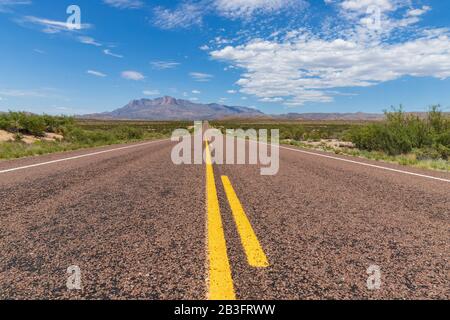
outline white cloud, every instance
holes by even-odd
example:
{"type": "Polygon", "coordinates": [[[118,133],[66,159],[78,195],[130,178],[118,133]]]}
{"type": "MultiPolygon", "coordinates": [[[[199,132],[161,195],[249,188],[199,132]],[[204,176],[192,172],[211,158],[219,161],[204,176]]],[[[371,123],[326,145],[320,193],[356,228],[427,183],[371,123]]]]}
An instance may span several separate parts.
{"type": "Polygon", "coordinates": [[[199,72],[192,72],[189,74],[195,81],[202,82],[207,82],[211,80],[214,76],[213,75],[199,72]]]}
{"type": "Polygon", "coordinates": [[[450,41],[449,34],[442,30],[434,32],[429,32],[423,36],[399,43],[368,43],[351,39],[322,39],[312,35],[300,34],[293,38],[285,39],[281,41],[271,41],[256,39],[243,45],[235,46],[228,46],[222,49],[211,52],[212,58],[232,63],[236,66],[245,70],[237,84],[241,86],[241,92],[253,95],[266,101],[285,100],[284,105],[301,105],[307,102],[330,102],[337,93],[330,91],[336,88],[359,87],[373,86],[383,82],[397,79],[404,76],[445,78],[450,77],[450,41]]]}
{"type": "MultiPolygon", "coordinates": [[[[259,14],[265,14],[269,15],[277,14],[286,9],[297,10],[303,9],[307,4],[306,0],[186,0],[173,9],[169,9],[159,6],[154,9],[154,24],[159,27],[164,29],[187,28],[197,25],[202,25],[204,16],[211,15],[217,15],[232,19],[238,18],[247,20],[253,16],[259,14]]],[[[206,50],[207,46],[202,46],[202,50],[206,50]]]]}
{"type": "Polygon", "coordinates": [[[51,90],[42,89],[34,90],[13,89],[7,89],[1,90],[0,88],[0,95],[10,97],[14,97],[16,98],[25,97],[44,98],[52,96],[54,96],[51,92],[51,90]]]}
{"type": "Polygon", "coordinates": [[[89,45],[98,46],[96,47],[102,46],[102,44],[98,42],[94,39],[92,37],[84,36],[80,36],[79,38],[78,36],[78,41],[81,43],[89,45]]]}
{"type": "MultiPolygon", "coordinates": [[[[277,30],[268,38],[254,31],[237,41],[233,38],[229,44],[215,39],[216,49],[210,53],[213,59],[228,62],[232,64],[224,69],[239,68],[243,70],[240,80],[236,83],[241,87],[240,92],[253,95],[263,102],[279,102],[289,106],[301,105],[307,102],[328,102],[333,101],[334,96],[342,94],[334,88],[371,86],[405,76],[428,76],[440,78],[449,76],[450,69],[449,32],[445,29],[420,30],[416,25],[413,33],[411,27],[419,21],[421,16],[432,9],[428,5],[417,9],[413,8],[410,0],[325,0],[325,3],[335,5],[339,11],[338,16],[328,24],[324,23],[319,32],[315,33],[312,28],[305,28],[277,30]],[[379,9],[380,24],[378,29],[371,19],[376,18],[379,9]]],[[[224,1],[224,6],[232,7],[240,1],[224,1]]],[[[249,1],[248,5],[262,3],[249,1]]],[[[272,8],[277,8],[275,0],[272,8]]]]}
{"type": "Polygon", "coordinates": [[[303,4],[303,0],[215,0],[215,5],[219,14],[232,18],[244,17],[248,17],[254,14],[259,13],[275,13],[280,10],[296,5],[303,4]]]}
{"type": "Polygon", "coordinates": [[[171,61],[152,61],[150,64],[152,65],[153,69],[160,70],[171,69],[175,68],[180,65],[180,63],[171,61]]]}
{"type": "Polygon", "coordinates": [[[197,90],[192,90],[192,94],[201,94],[201,91],[197,90]]]}
{"type": "Polygon", "coordinates": [[[422,6],[422,8],[412,9],[408,10],[407,15],[407,16],[412,17],[417,17],[422,15],[431,10],[431,7],[427,6],[422,6]]]}
{"type": "Polygon", "coordinates": [[[162,8],[164,7],[156,7],[154,10],[154,24],[159,27],[163,29],[188,28],[194,25],[201,25],[203,21],[203,16],[208,9],[200,4],[186,2],[183,3],[173,10],[162,8]]]}
{"type": "Polygon", "coordinates": [[[238,92],[235,90],[228,90],[227,93],[230,94],[235,94],[238,92]]]}
{"type": "Polygon", "coordinates": [[[121,9],[138,9],[143,7],[144,5],[144,3],[140,0],[103,0],[104,3],[113,7],[121,9]]]}
{"type": "Polygon", "coordinates": [[[20,5],[29,5],[33,2],[26,0],[0,0],[0,12],[10,12],[12,7],[20,5]]]}
{"type": "Polygon", "coordinates": [[[144,79],[145,77],[142,73],[135,71],[131,71],[125,71],[121,73],[122,78],[129,80],[138,81],[140,81],[144,79]]]}
{"type": "Polygon", "coordinates": [[[86,73],[97,77],[106,77],[107,75],[101,72],[93,70],[87,70],[86,73]]]}
{"type": "Polygon", "coordinates": [[[369,7],[376,7],[383,11],[391,11],[395,9],[397,5],[400,1],[396,0],[345,0],[340,3],[341,7],[346,10],[356,11],[365,13],[369,7]]]}
{"type": "MultiPolygon", "coordinates": [[[[60,21],[43,18],[32,16],[26,16],[16,21],[22,24],[29,24],[36,25],[44,27],[41,31],[45,33],[53,34],[63,32],[76,32],[79,30],[68,27],[67,21],[60,21]]],[[[80,26],[80,30],[84,29],[88,29],[92,27],[92,24],[82,23],[80,26]]]]}
{"type": "Polygon", "coordinates": [[[123,58],[123,55],[116,54],[114,53],[109,49],[105,49],[104,51],[103,49],[103,53],[106,55],[107,55],[117,58],[123,58]]]}
{"type": "Polygon", "coordinates": [[[160,92],[157,90],[144,90],[143,93],[144,95],[149,96],[153,96],[160,95],[160,92]]]}

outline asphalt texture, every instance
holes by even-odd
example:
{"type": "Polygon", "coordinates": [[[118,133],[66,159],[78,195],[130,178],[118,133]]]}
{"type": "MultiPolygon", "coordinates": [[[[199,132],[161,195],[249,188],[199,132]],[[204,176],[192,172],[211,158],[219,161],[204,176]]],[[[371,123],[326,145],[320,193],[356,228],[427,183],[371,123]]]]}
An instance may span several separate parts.
{"type": "MultiPolygon", "coordinates": [[[[450,299],[450,182],[380,169],[289,150],[280,149],[280,172],[274,176],[261,176],[258,165],[214,165],[214,174],[236,299],[450,299]],[[222,174],[228,177],[269,262],[269,266],[261,268],[250,267],[221,181],[222,174]],[[377,291],[367,288],[368,268],[374,265],[381,271],[381,285],[377,291]]],[[[116,146],[0,162],[0,171],[107,150],[113,151],[13,171],[0,173],[0,299],[205,299],[208,295],[208,258],[207,245],[205,165],[174,165],[171,160],[172,141],[157,141],[152,143],[114,151],[116,146]],[[67,284],[69,266],[79,266],[82,290],[68,290],[67,284]]],[[[450,180],[450,174],[409,168],[341,156],[344,158],[450,180]]]]}

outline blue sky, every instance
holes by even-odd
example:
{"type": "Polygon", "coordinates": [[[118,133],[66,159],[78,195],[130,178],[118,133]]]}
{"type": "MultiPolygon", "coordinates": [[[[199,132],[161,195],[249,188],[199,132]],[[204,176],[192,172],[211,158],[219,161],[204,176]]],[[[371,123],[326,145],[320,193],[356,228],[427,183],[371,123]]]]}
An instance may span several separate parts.
{"type": "Polygon", "coordinates": [[[444,110],[450,111],[450,21],[450,1],[434,0],[192,0],[180,1],[112,0],[55,1],[45,0],[0,0],[0,110],[24,110],[40,113],[61,114],[80,114],[106,111],[121,107],[133,99],[150,98],[166,95],[201,102],[213,102],[254,107],[268,113],[305,112],[380,112],[392,105],[404,104],[407,110],[416,111],[425,110],[429,105],[440,103],[444,110]],[[72,3],[80,7],[81,13],[80,29],[67,28],[67,9],[72,3]]]}

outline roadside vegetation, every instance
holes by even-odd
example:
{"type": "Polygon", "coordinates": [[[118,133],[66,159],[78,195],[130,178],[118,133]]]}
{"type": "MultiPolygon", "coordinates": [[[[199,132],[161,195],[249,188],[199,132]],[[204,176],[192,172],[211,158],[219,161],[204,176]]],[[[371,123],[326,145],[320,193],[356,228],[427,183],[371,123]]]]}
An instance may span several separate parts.
{"type": "Polygon", "coordinates": [[[439,106],[432,106],[425,116],[405,112],[401,106],[385,112],[385,119],[381,121],[366,122],[362,121],[329,121],[325,122],[317,121],[312,122],[286,121],[282,122],[270,121],[244,121],[240,123],[235,121],[218,121],[210,123],[215,127],[223,130],[228,129],[279,129],[281,143],[302,147],[382,161],[395,163],[423,168],[446,171],[450,171],[450,117],[442,112],[439,106]]]}
{"type": "Polygon", "coordinates": [[[7,113],[0,113],[0,159],[10,159],[79,149],[93,147],[169,137],[175,128],[185,128],[192,124],[185,122],[146,122],[78,120],[73,117],[41,115],[36,115],[23,112],[11,112],[7,113]]]}
{"type": "MultiPolygon", "coordinates": [[[[450,117],[441,111],[439,106],[433,106],[426,115],[418,115],[407,113],[400,107],[385,113],[384,121],[297,121],[264,119],[242,120],[211,121],[209,125],[222,130],[225,134],[225,129],[269,129],[279,129],[282,143],[336,153],[424,168],[450,171],[450,117]]],[[[186,121],[130,121],[86,120],[62,116],[37,115],[21,112],[0,113],[0,159],[9,159],[93,147],[169,137],[175,129],[181,128],[192,129],[194,123],[186,121]]]]}
{"type": "Polygon", "coordinates": [[[339,150],[333,150],[337,153],[341,153],[365,157],[371,159],[399,163],[399,164],[446,171],[450,171],[450,117],[445,115],[441,110],[439,106],[432,106],[426,116],[422,117],[404,112],[402,106],[389,112],[385,112],[385,120],[381,122],[353,128],[345,135],[344,140],[351,141],[355,148],[342,148],[339,150]]]}

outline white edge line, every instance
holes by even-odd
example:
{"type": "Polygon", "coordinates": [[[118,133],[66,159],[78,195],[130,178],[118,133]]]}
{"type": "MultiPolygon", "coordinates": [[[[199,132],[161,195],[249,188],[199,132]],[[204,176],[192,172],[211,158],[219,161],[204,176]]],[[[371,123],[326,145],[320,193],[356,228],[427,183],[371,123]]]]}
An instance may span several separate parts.
{"type": "MultiPolygon", "coordinates": [[[[357,161],[337,157],[306,151],[299,149],[290,148],[279,145],[278,144],[279,148],[310,155],[337,160],[354,164],[385,170],[415,176],[425,178],[446,182],[450,183],[450,179],[441,178],[422,174],[415,173],[407,171],[376,165],[357,161]]],[[[257,142],[264,145],[270,146],[272,145],[267,143],[261,142],[257,142]]],[[[243,139],[241,138],[238,137],[238,139],[243,139]]]]}
{"type": "Polygon", "coordinates": [[[10,169],[2,170],[1,169],[0,174],[31,168],[41,166],[72,160],[88,157],[96,155],[108,153],[116,151],[128,149],[153,144],[160,142],[168,141],[171,139],[166,139],[162,140],[159,140],[143,143],[131,145],[117,148],[105,150],[97,152],[80,155],[51,161],[34,164],[10,169]]]}
{"type": "Polygon", "coordinates": [[[415,173],[397,169],[390,168],[372,164],[346,159],[327,155],[311,152],[306,151],[298,149],[288,148],[289,147],[280,146],[280,148],[293,151],[307,154],[322,157],[331,159],[336,160],[338,160],[350,163],[357,164],[364,166],[376,168],[394,172],[406,174],[420,177],[432,179],[446,182],[450,182],[450,179],[441,178],[422,174],[415,173]]]}

